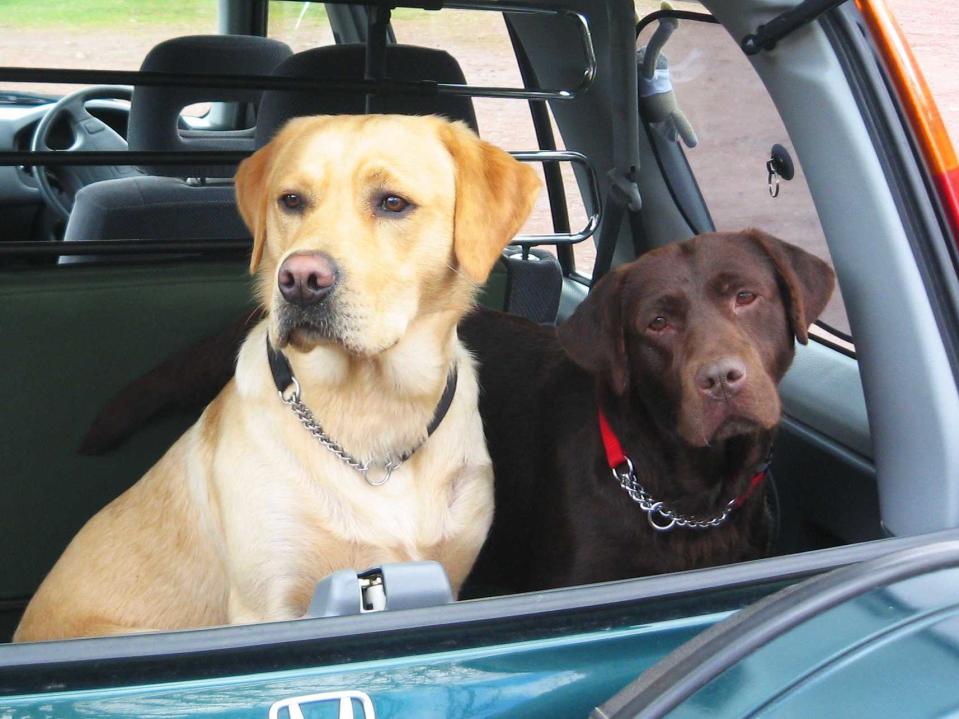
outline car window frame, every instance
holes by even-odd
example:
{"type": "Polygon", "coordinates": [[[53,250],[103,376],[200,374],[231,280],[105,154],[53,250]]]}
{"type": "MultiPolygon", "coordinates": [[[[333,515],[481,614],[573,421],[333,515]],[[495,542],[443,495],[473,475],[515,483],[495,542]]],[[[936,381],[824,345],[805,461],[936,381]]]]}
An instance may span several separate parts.
{"type": "Polygon", "coordinates": [[[895,89],[872,44],[861,14],[852,8],[841,6],[825,14],[818,21],[839,60],[881,163],[912,250],[922,260],[918,265],[936,314],[940,337],[946,343],[955,378],[959,381],[959,246],[946,240],[950,235],[944,209],[921,157],[914,134],[901,110],[894,105],[895,89]]]}
{"type": "MultiPolygon", "coordinates": [[[[734,586],[786,581],[807,571],[821,571],[856,557],[870,556],[862,544],[821,551],[829,554],[809,552],[793,557],[776,557],[758,562],[660,577],[636,579],[610,585],[598,585],[549,593],[547,599],[559,597],[555,602],[540,602],[536,612],[516,605],[514,614],[509,614],[510,602],[535,602],[530,595],[517,595],[499,600],[478,600],[450,606],[464,607],[461,615],[454,609],[443,625],[449,627],[476,622],[490,622],[510,618],[529,625],[544,614],[577,611],[591,612],[647,599],[656,600],[728,589],[734,586]],[[818,563],[816,559],[829,556],[818,563]]],[[[172,653],[185,658],[195,653],[198,662],[207,661],[206,651],[231,651],[240,646],[258,653],[262,647],[310,642],[346,637],[346,622],[336,625],[344,631],[327,635],[292,630],[308,624],[311,629],[318,620],[300,620],[254,627],[232,627],[95,640],[75,640],[68,645],[5,645],[0,648],[0,677],[12,666],[18,671],[29,665],[38,671],[55,671],[62,680],[64,673],[62,665],[51,670],[51,664],[89,661],[93,659],[119,662],[110,668],[110,679],[115,682],[120,660],[162,661],[172,653]],[[229,643],[233,632],[253,632],[264,644],[229,643]],[[203,637],[222,640],[207,645],[203,637]]],[[[363,637],[370,633],[379,642],[379,633],[423,631],[424,625],[416,622],[426,614],[412,616],[399,613],[385,613],[379,616],[362,618],[367,623],[363,637]]],[[[136,675],[136,667],[129,677],[156,680],[157,674],[136,675]]],[[[49,683],[49,675],[36,674],[31,680],[37,682],[42,675],[49,683]]],[[[907,542],[918,538],[886,540],[907,542]]],[[[444,613],[447,607],[428,611],[444,613]]]]}
{"type": "Polygon", "coordinates": [[[611,627],[661,621],[698,614],[714,614],[741,608],[786,585],[837,568],[940,541],[959,540],[959,530],[954,529],[922,535],[884,539],[710,568],[532,593],[457,602],[442,606],[340,617],[327,617],[130,635],[17,644],[0,644],[0,696],[64,692],[198,679],[212,679],[261,671],[264,665],[275,671],[334,664],[382,660],[433,651],[454,641],[459,649],[606,630],[611,627]]]}

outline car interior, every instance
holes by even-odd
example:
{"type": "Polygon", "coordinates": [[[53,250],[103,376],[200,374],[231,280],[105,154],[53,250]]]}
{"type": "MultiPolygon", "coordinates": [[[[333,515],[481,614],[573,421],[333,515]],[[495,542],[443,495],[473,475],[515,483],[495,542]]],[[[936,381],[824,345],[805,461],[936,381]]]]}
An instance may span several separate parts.
{"type": "MultiPolygon", "coordinates": [[[[700,232],[756,226],[831,259],[842,291],[780,385],[785,410],[771,465],[779,500],[774,557],[754,563],[766,582],[775,582],[790,555],[959,526],[959,400],[957,388],[955,253],[944,250],[944,226],[908,126],[894,105],[880,62],[852,5],[834,9],[769,51],[745,57],[738,42],[777,12],[769,0],[702,0],[663,10],[658,3],[584,0],[560,4],[453,2],[440,9],[382,9],[330,4],[322,14],[327,43],[304,48],[273,33],[273,16],[295,9],[317,23],[322,3],[218,2],[220,33],[183,34],[156,44],[136,65],[87,85],[62,86],[67,98],[10,94],[0,111],[0,203],[5,230],[0,240],[0,367],[4,367],[0,546],[5,546],[0,574],[0,642],[9,640],[27,601],[68,542],[89,517],[138,479],[197,417],[183,412],[165,412],[112,451],[93,456],[78,454],[79,442],[106,399],[170,355],[220,331],[253,304],[248,266],[249,234],[236,212],[231,179],[238,160],[266,142],[287,119],[307,114],[436,113],[463,121],[487,138],[542,166],[547,186],[539,215],[505,254],[480,297],[483,304],[554,325],[567,317],[586,294],[594,271],[700,232]],[[659,34],[678,106],[696,133],[695,147],[640,108],[637,54],[659,34]],[[460,30],[444,35],[429,18],[447,13],[484,18],[477,28],[495,27],[509,54],[483,55],[460,30]],[[119,165],[33,165],[21,155],[30,150],[131,152],[136,161],[119,165]],[[510,146],[509,125],[523,120],[528,146],[510,146]],[[187,84],[195,73],[218,76],[223,88],[187,84]],[[370,57],[376,31],[386,39],[380,59],[370,57]],[[182,113],[197,102],[209,105],[200,118],[182,113]],[[508,72],[481,74],[485,65],[505,67],[508,72]]],[[[523,597],[469,601],[491,615],[522,611],[523,597]]],[[[618,589],[654,597],[667,586],[649,577],[618,589]]],[[[15,69],[0,67],[0,83],[16,90],[15,69]]],[[[572,608],[586,596],[555,591],[572,608]]],[[[52,70],[43,77],[65,83],[69,74],[52,70]]]]}

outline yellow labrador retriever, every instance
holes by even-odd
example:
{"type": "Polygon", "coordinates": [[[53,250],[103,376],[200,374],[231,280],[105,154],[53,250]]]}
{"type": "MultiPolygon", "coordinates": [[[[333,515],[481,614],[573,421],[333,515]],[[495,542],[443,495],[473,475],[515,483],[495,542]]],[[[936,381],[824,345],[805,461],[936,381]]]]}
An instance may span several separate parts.
{"type": "Polygon", "coordinates": [[[237,177],[238,208],[255,236],[251,264],[268,318],[252,330],[239,353],[236,375],[195,424],[141,480],[92,518],[73,540],[28,605],[14,640],[27,641],[294,618],[305,612],[317,580],[337,569],[424,558],[441,561],[457,592],[485,539],[493,512],[492,471],[477,407],[478,391],[472,358],[457,338],[456,327],[500,253],[525,220],[541,184],[535,172],[459,125],[436,117],[373,116],[300,118],[289,123],[274,140],[240,165],[237,177]]]}

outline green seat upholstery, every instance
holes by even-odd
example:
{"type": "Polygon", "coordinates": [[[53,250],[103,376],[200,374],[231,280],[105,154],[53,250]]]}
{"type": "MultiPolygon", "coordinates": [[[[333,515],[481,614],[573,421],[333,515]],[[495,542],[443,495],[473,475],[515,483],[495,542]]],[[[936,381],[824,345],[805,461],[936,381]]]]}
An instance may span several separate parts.
{"type": "MultiPolygon", "coordinates": [[[[0,383],[4,404],[0,437],[0,545],[5,548],[0,576],[0,641],[8,640],[25,603],[70,540],[89,517],[136,481],[197,417],[188,413],[171,414],[155,419],[118,448],[101,456],[81,456],[76,449],[93,419],[108,398],[170,355],[224,329],[251,306],[251,283],[244,261],[190,262],[145,265],[83,265],[37,269],[0,270],[0,383]]],[[[506,288],[505,270],[497,267],[480,300],[501,309],[506,288]]]]}

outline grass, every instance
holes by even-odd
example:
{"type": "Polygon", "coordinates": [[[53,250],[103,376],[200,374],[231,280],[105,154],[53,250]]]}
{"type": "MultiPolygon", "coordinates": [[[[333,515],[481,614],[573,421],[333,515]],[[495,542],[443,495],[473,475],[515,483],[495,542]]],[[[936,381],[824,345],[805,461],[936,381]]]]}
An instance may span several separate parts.
{"type": "MultiPolygon", "coordinates": [[[[0,29],[22,27],[41,28],[62,26],[95,28],[161,26],[165,25],[180,26],[187,24],[213,29],[216,23],[217,0],[0,0],[0,29]]],[[[296,23],[303,8],[302,2],[270,2],[271,23],[284,25],[296,23]]],[[[429,15],[423,11],[398,8],[393,12],[397,19],[408,21],[426,19],[429,15]]],[[[660,8],[660,0],[634,0],[640,16],[660,8]]],[[[308,17],[310,22],[325,21],[325,9],[321,3],[315,3],[309,8],[308,17]]],[[[700,9],[699,3],[686,0],[673,0],[674,7],[685,9],[700,9]]]]}
{"type": "Polygon", "coordinates": [[[121,30],[128,27],[189,24],[212,29],[216,26],[217,0],[0,0],[0,28],[23,27],[40,28],[60,26],[94,28],[116,27],[121,30]]]}
{"type": "MultiPolygon", "coordinates": [[[[214,30],[218,11],[216,0],[0,0],[0,29],[22,27],[37,28],[60,27],[84,28],[137,27],[170,25],[179,26],[189,24],[214,30]]],[[[275,27],[292,27],[300,18],[303,11],[303,2],[270,1],[269,10],[271,24],[275,27]]],[[[303,19],[305,23],[326,23],[326,11],[322,3],[312,3],[303,19]]],[[[393,12],[400,19],[419,19],[426,14],[420,10],[398,9],[393,12]]]]}
{"type": "Polygon", "coordinates": [[[268,7],[268,21],[271,28],[282,26],[293,27],[297,22],[301,22],[306,26],[328,23],[324,4],[317,2],[311,3],[306,9],[303,2],[296,2],[271,0],[268,7]]]}

